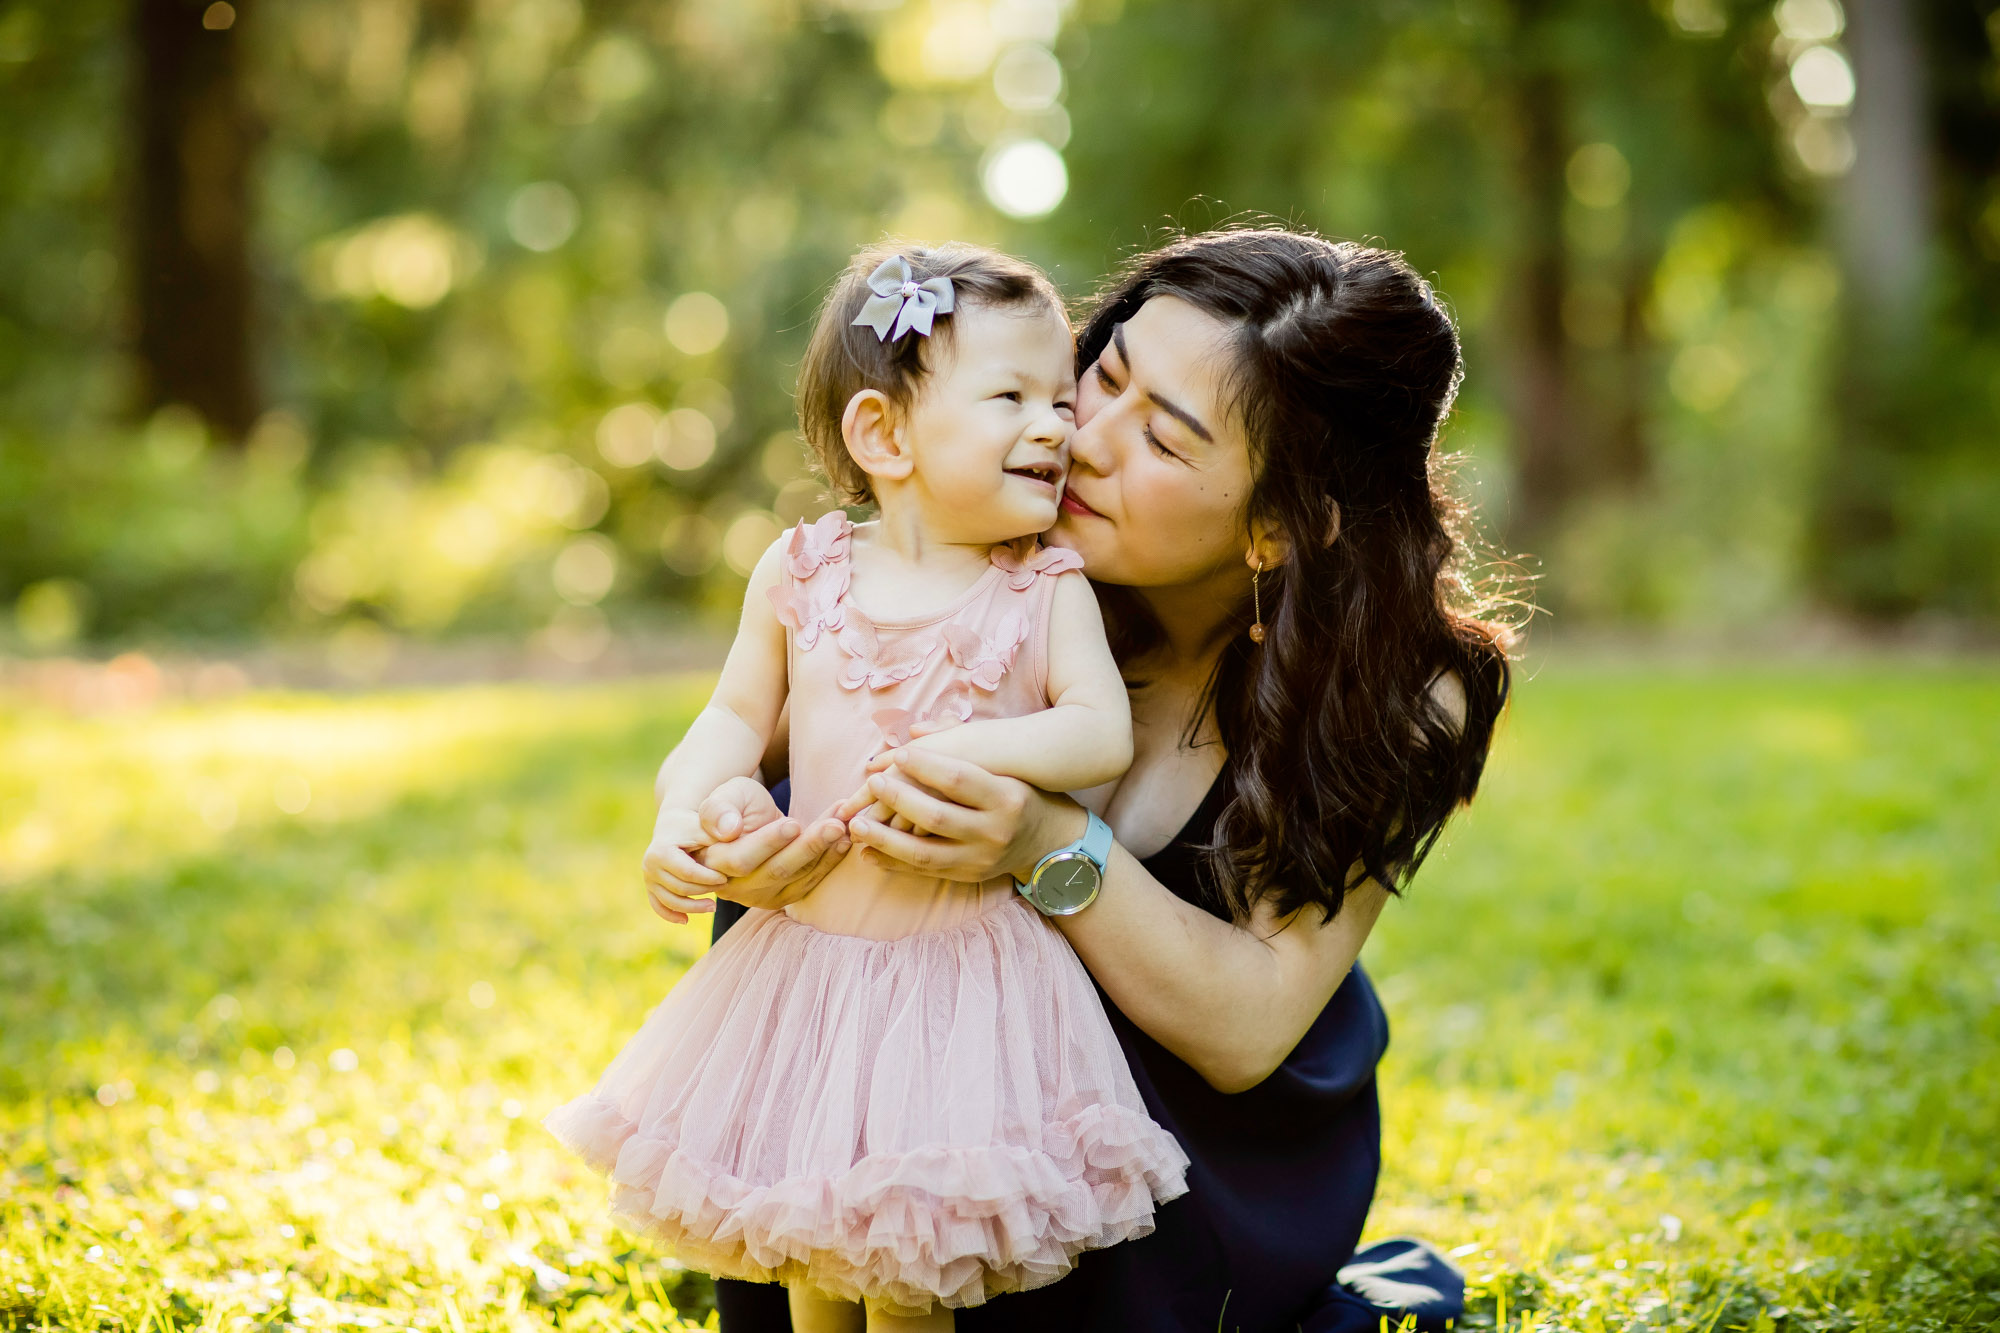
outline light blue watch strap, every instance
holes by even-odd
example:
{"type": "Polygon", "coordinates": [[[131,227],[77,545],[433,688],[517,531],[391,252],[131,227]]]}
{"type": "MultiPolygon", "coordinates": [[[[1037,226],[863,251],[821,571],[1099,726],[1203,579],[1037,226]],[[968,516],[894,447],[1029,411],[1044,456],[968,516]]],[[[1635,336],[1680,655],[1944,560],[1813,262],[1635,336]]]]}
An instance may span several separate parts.
{"type": "Polygon", "coordinates": [[[1086,831],[1082,838],[1065,850],[1077,850],[1096,864],[1101,872],[1105,870],[1114,840],[1112,831],[1103,819],[1093,812],[1088,812],[1088,822],[1086,831]]]}

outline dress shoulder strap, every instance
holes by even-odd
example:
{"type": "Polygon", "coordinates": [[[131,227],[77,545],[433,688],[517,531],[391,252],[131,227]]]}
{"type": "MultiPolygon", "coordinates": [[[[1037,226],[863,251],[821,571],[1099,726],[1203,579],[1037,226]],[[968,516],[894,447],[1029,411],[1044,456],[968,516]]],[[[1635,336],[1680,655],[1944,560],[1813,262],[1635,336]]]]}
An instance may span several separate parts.
{"type": "Polygon", "coordinates": [[[1045,547],[1029,539],[992,550],[990,558],[1001,574],[1006,591],[1000,596],[1014,595],[1019,609],[1013,641],[1027,649],[1027,668],[1034,692],[1046,701],[1051,610],[1058,576],[1084,568],[1081,555],[1065,548],[1045,547]]]}
{"type": "Polygon", "coordinates": [[[851,578],[852,524],[842,512],[835,511],[810,524],[802,521],[794,527],[786,542],[777,581],[767,592],[779,620],[791,631],[799,648],[811,649],[824,629],[839,630],[844,618],[844,600],[851,578]]]}

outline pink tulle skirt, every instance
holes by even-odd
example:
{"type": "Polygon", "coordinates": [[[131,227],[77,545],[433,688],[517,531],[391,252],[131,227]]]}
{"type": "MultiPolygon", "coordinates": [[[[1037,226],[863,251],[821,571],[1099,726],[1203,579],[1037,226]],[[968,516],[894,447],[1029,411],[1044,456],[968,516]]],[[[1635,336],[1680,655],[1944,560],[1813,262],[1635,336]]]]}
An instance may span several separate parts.
{"type": "Polygon", "coordinates": [[[1186,1153],[1146,1112],[1093,986],[1065,939],[1024,904],[1013,902],[951,929],[885,941],[823,932],[779,912],[751,911],[681,980],[609,1067],[593,1092],[552,1112],[546,1127],[612,1182],[612,1214],[622,1225],[672,1247],[686,1265],[720,1276],[797,1284],[902,1310],[978,1305],[991,1295],[1049,1284],[1071,1269],[1078,1253],[1150,1233],[1156,1204],[1185,1192],[1186,1153]]]}

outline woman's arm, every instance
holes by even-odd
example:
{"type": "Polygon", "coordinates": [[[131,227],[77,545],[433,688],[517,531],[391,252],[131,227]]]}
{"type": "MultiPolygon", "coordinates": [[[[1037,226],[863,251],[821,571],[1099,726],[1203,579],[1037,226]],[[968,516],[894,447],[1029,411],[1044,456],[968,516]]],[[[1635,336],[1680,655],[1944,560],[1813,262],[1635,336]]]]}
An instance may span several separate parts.
{"type": "Polygon", "coordinates": [[[1161,884],[1122,846],[1114,845],[1103,888],[1091,908],[1056,921],[1105,993],[1140,1028],[1226,1094],[1248,1090],[1272,1074],[1298,1044],[1352,968],[1388,896],[1373,880],[1349,892],[1333,920],[1322,923],[1317,909],[1308,907],[1283,918],[1261,905],[1244,925],[1229,923],[1188,902],[1161,884]]]}
{"type": "MultiPolygon", "coordinates": [[[[1261,908],[1247,923],[1229,923],[1182,899],[1156,880],[1122,846],[1114,848],[1100,896],[1090,909],[1056,921],[1102,988],[1133,1022],[1225,1093],[1248,1090],[1270,1075],[1294,1049],[1352,967],[1388,895],[1371,881],[1349,893],[1341,910],[1325,924],[1310,907],[1285,919],[1261,908]]],[[[868,785],[874,798],[923,832],[901,832],[865,815],[851,821],[850,837],[872,854],[948,878],[982,880],[1000,872],[1026,879],[1041,856],[1082,836],[1087,816],[1075,803],[941,755],[905,748],[868,785]]]]}

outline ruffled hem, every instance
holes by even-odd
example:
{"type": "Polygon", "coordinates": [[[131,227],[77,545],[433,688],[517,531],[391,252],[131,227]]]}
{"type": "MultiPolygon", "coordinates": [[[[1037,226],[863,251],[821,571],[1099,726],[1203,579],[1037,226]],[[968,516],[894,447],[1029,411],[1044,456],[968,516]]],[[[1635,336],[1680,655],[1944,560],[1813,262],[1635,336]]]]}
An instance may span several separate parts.
{"type": "Polygon", "coordinates": [[[644,1133],[612,1105],[592,1093],[559,1108],[543,1122],[559,1140],[611,1180],[614,1221],[673,1249],[684,1263],[718,1277],[806,1285],[840,1298],[871,1301],[907,1311],[979,1305],[992,1295],[1041,1287],[1067,1274],[1080,1253],[1151,1233],[1156,1205],[1185,1193],[1187,1159],[1179,1144],[1144,1115],[1119,1106],[1094,1106],[1046,1130],[1040,1151],[1005,1145],[970,1149],[934,1148],[865,1157],[841,1176],[805,1175],[756,1186],[644,1133]]]}
{"type": "Polygon", "coordinates": [[[1064,1275],[1080,1252],[1148,1234],[1156,1204],[1184,1193],[1188,1159],[1177,1141],[1148,1117],[1090,979],[1063,938],[1032,912],[1014,903],[941,930],[885,940],[826,933],[781,913],[752,912],[673,989],[589,1094],[557,1109],[543,1123],[612,1185],[612,1215],[622,1225],[671,1247],[686,1264],[722,1276],[793,1283],[907,1310],[977,1305],[993,1294],[1039,1287],[1064,1275]]]}

